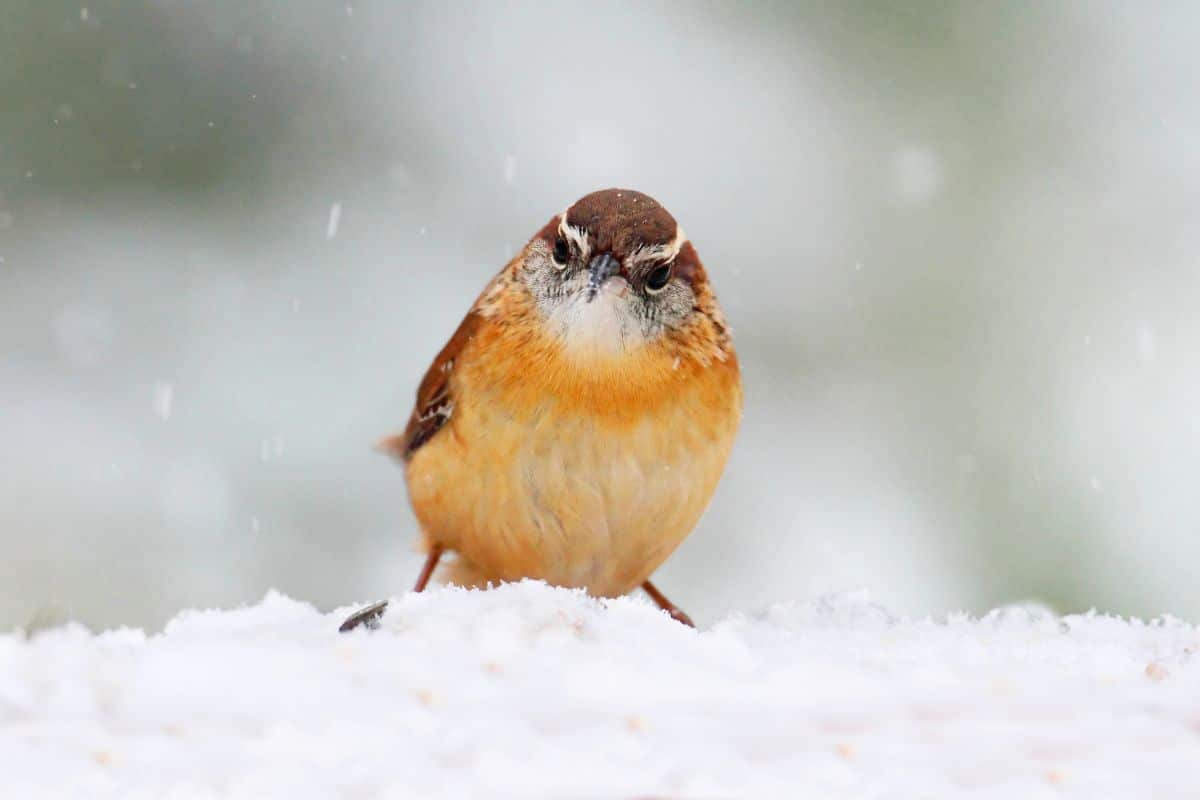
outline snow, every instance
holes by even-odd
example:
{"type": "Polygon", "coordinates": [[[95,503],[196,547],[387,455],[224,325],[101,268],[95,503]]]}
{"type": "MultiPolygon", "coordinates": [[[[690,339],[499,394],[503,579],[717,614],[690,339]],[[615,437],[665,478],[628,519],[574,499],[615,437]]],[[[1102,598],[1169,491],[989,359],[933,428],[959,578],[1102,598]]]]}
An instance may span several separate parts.
{"type": "Polygon", "coordinates": [[[327,223],[325,237],[328,242],[337,236],[339,230],[342,210],[341,203],[334,203],[330,208],[327,223]]]}
{"type": "Polygon", "coordinates": [[[351,607],[327,614],[273,592],[249,609],[181,613],[159,636],[128,629],[95,635],[78,626],[0,638],[0,796],[118,798],[554,797],[1019,798],[1186,797],[1200,784],[1200,666],[1197,628],[1171,618],[1147,623],[1095,615],[1057,617],[1037,607],[1007,608],[977,619],[958,614],[939,621],[898,619],[860,593],[778,605],[753,616],[734,615],[700,633],[679,625],[638,597],[599,602],[576,592],[526,582],[486,592],[446,589],[396,598],[378,631],[338,635],[335,628],[351,607]]]}
{"type": "Polygon", "coordinates": [[[169,420],[171,416],[173,407],[174,391],[172,384],[164,381],[159,381],[154,384],[153,391],[153,406],[155,415],[164,421],[169,420]]]}

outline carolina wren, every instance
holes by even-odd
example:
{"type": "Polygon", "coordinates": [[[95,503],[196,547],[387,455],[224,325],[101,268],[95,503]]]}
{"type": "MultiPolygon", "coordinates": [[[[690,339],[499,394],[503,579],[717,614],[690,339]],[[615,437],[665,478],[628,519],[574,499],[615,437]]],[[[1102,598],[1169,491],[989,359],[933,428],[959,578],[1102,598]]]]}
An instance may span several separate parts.
{"type": "MultiPolygon", "coordinates": [[[[411,504],[420,524],[428,556],[415,590],[422,591],[445,551],[457,554],[441,577],[468,588],[532,577],[604,597],[622,595],[640,586],[670,615],[689,626],[692,622],[647,580],[693,529],[709,502],[730,452],[741,417],[742,390],[738,363],[726,323],[695,249],[671,215],[652,198],[631,190],[609,189],[588,194],[544,226],[484,290],[420,382],[415,408],[403,434],[385,440],[382,447],[403,463],[411,504]]],[[[380,603],[356,613],[341,628],[375,625],[386,604],[380,603]]]]}

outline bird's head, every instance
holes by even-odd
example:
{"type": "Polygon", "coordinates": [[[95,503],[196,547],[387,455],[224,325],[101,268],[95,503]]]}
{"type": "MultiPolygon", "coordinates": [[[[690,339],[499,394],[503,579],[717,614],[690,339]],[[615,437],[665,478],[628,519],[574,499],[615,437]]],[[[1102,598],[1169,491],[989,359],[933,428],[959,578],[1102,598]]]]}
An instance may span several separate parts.
{"type": "Polygon", "coordinates": [[[679,336],[713,335],[727,338],[721,316],[697,253],[672,215],[650,196],[626,189],[609,189],[588,194],[550,221],[530,242],[519,261],[518,275],[532,296],[548,333],[560,341],[568,351],[615,355],[679,336]]]}

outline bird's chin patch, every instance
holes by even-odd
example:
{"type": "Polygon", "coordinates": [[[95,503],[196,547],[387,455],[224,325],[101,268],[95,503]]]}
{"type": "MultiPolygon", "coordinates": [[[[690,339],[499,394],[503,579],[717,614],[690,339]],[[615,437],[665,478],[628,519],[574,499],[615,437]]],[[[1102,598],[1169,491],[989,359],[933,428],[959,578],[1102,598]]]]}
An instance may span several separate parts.
{"type": "Polygon", "coordinates": [[[628,284],[622,278],[614,278],[605,283],[591,301],[587,301],[583,291],[571,296],[551,313],[549,320],[551,328],[572,355],[584,357],[601,357],[618,355],[644,343],[642,328],[633,311],[628,284]]]}

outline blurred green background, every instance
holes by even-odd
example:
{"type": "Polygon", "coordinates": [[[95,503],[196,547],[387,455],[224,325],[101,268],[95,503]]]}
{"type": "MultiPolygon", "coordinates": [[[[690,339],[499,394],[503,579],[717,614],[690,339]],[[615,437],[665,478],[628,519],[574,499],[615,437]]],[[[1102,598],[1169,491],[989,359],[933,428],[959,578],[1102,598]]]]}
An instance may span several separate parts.
{"type": "Polygon", "coordinates": [[[159,625],[178,609],[252,602],[272,586],[327,609],[407,590],[420,563],[400,472],[370,445],[404,425],[418,378],[486,280],[550,217],[588,190],[619,184],[655,195],[681,220],[708,266],[735,333],[748,390],[743,434],[710,514],[660,574],[660,586],[701,621],[819,592],[867,586],[879,602],[912,615],[1037,599],[1058,609],[1200,616],[1192,565],[1200,554],[1200,320],[1200,102],[1200,8],[1191,3],[779,3],[549,4],[166,0],[5,0],[0,18],[0,628],[48,613],[97,625],[159,625]]]}

